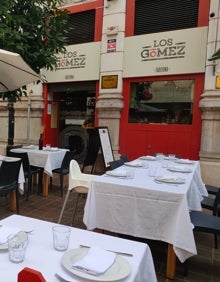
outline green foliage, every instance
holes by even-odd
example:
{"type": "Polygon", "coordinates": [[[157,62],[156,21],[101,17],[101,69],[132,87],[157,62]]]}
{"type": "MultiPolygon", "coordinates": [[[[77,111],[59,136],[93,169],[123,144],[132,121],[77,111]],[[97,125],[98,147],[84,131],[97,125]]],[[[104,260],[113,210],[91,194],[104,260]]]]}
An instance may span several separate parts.
{"type": "Polygon", "coordinates": [[[208,59],[210,61],[214,61],[220,59],[220,48],[208,59]]]}
{"type": "MultiPolygon", "coordinates": [[[[13,52],[19,53],[29,66],[38,73],[40,73],[40,69],[44,68],[52,70],[56,67],[56,54],[65,52],[66,38],[68,30],[68,11],[56,8],[62,3],[62,0],[1,0],[0,7],[0,48],[13,52]]],[[[17,95],[18,99],[23,94],[13,90],[14,94],[6,93],[0,95],[2,98],[13,95],[17,95]]]]}

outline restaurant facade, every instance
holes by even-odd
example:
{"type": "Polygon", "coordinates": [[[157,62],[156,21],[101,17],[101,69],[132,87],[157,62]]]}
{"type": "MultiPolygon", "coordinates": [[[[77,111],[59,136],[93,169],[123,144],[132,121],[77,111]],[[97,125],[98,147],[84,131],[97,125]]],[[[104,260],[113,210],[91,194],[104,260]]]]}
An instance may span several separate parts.
{"type": "MultiPolygon", "coordinates": [[[[42,85],[43,100],[36,94],[32,96],[32,104],[31,115],[35,120],[31,119],[30,136],[31,141],[37,140],[41,130],[43,131],[45,144],[69,148],[76,151],[83,156],[88,144],[88,135],[85,128],[96,126],[108,126],[112,148],[116,158],[121,154],[127,155],[129,159],[134,159],[141,155],[154,154],[158,152],[179,154],[184,158],[200,160],[204,179],[210,183],[216,184],[216,176],[219,171],[218,161],[220,157],[220,151],[217,145],[220,140],[219,122],[220,116],[219,108],[218,61],[213,63],[207,60],[219,47],[218,23],[219,13],[219,0],[162,1],[128,0],[96,0],[92,1],[66,0],[61,8],[69,9],[69,23],[71,27],[66,48],[66,53],[57,58],[57,71],[41,71],[47,81],[42,85]],[[43,124],[43,128],[36,129],[38,124],[43,124]]],[[[15,136],[18,142],[22,139],[15,136]]]]}

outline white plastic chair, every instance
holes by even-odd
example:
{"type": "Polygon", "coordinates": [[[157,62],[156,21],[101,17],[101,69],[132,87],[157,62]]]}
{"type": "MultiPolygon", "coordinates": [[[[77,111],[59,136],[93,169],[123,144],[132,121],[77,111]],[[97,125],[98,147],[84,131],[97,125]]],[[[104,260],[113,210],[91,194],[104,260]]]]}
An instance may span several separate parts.
{"type": "Polygon", "coordinates": [[[90,182],[97,177],[97,175],[82,173],[80,169],[79,165],[76,160],[71,160],[69,167],[69,184],[66,196],[60,214],[58,221],[58,223],[60,223],[62,219],[63,215],[69,196],[70,193],[73,189],[77,194],[77,198],[73,213],[73,218],[72,222],[74,222],[75,215],[77,208],[78,202],[80,195],[87,195],[90,182]]]}

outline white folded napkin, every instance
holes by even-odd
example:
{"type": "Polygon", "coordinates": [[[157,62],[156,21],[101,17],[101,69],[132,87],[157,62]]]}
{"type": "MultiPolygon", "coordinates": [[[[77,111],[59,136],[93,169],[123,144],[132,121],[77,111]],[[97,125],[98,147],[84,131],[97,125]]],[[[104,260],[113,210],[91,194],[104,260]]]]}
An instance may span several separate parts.
{"type": "Polygon", "coordinates": [[[7,226],[4,225],[0,227],[0,244],[2,244],[7,243],[7,239],[10,234],[16,234],[20,232],[21,230],[19,228],[15,227],[7,226]]]}
{"type": "Polygon", "coordinates": [[[177,178],[175,176],[169,175],[163,175],[156,177],[157,180],[164,181],[176,181],[177,178]]]}
{"type": "Polygon", "coordinates": [[[96,275],[100,275],[106,272],[109,268],[114,263],[116,256],[116,254],[112,252],[107,251],[103,249],[95,247],[91,247],[88,252],[86,256],[82,259],[73,264],[72,267],[80,271],[84,271],[86,273],[96,275]]]}
{"type": "Polygon", "coordinates": [[[106,174],[112,176],[122,177],[126,177],[127,175],[127,170],[125,169],[123,169],[119,168],[121,169],[116,169],[111,171],[107,171],[106,174]]]}
{"type": "Polygon", "coordinates": [[[157,181],[159,181],[169,183],[174,183],[181,184],[185,183],[185,179],[177,177],[175,177],[168,175],[162,175],[164,176],[159,176],[154,179],[157,181]]]}
{"type": "Polygon", "coordinates": [[[178,166],[174,166],[172,167],[168,167],[168,170],[179,172],[192,172],[192,170],[186,167],[178,166]]]}
{"type": "Polygon", "coordinates": [[[191,164],[194,162],[188,159],[177,159],[176,162],[178,163],[187,164],[191,164]]]}

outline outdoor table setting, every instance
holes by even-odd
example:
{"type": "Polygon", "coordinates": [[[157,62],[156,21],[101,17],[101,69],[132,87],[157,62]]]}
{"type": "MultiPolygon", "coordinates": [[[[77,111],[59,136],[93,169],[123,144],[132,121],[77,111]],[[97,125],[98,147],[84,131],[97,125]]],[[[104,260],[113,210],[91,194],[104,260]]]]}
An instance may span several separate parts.
{"type": "Polygon", "coordinates": [[[175,254],[182,263],[189,257],[197,254],[192,227],[189,214],[189,210],[202,210],[201,205],[201,201],[207,194],[206,188],[201,178],[199,162],[183,159],[178,159],[160,158],[152,156],[143,156],[122,166],[99,177],[91,182],[85,208],[84,216],[83,220],[88,230],[93,230],[97,228],[136,237],[163,241],[168,243],[167,278],[173,278],[175,271],[175,261],[173,257],[175,254]]]}
{"type": "Polygon", "coordinates": [[[12,215],[0,221],[0,249],[1,263],[0,268],[2,281],[6,282],[17,281],[17,275],[25,268],[29,268],[40,272],[46,281],[54,282],[59,281],[117,281],[122,280],[126,282],[134,281],[149,282],[156,282],[157,280],[150,248],[147,244],[136,242],[115,237],[98,233],[62,225],[18,215],[12,215]],[[11,244],[11,240],[16,241],[15,245],[11,244]],[[16,245],[16,253],[12,250],[16,245]]]}
{"type": "Polygon", "coordinates": [[[48,189],[49,177],[53,176],[52,170],[60,167],[63,159],[67,150],[67,149],[60,148],[47,146],[42,149],[44,150],[40,150],[39,151],[38,146],[32,145],[27,145],[29,146],[24,146],[20,148],[11,149],[11,153],[12,152],[22,153],[27,152],[30,164],[30,165],[44,168],[43,192],[43,196],[48,196],[48,189]]]}

